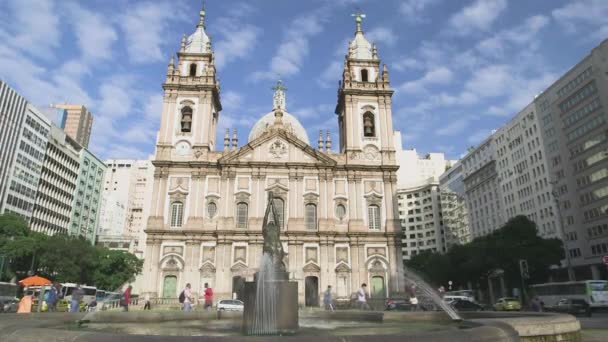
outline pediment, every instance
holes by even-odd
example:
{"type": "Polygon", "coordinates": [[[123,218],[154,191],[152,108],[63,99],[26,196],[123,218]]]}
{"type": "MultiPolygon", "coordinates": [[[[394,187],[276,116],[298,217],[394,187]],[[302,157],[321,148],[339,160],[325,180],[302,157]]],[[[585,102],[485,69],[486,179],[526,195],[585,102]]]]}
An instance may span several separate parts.
{"type": "Polygon", "coordinates": [[[308,263],[303,267],[303,271],[306,272],[319,272],[321,271],[320,267],[316,264],[312,263],[308,263]]]}
{"type": "Polygon", "coordinates": [[[349,272],[351,271],[350,267],[346,264],[342,262],[335,268],[335,272],[339,273],[342,272],[342,273],[349,272]]]}
{"type": "Polygon", "coordinates": [[[231,271],[234,272],[239,272],[246,271],[248,268],[245,264],[241,262],[237,262],[231,267],[231,271]]]}
{"type": "Polygon", "coordinates": [[[303,141],[293,134],[286,131],[271,131],[260,136],[239,149],[226,155],[219,159],[219,164],[250,163],[278,163],[282,164],[291,163],[305,163],[328,166],[332,166],[337,165],[335,161],[324,153],[317,150],[303,141]]]}

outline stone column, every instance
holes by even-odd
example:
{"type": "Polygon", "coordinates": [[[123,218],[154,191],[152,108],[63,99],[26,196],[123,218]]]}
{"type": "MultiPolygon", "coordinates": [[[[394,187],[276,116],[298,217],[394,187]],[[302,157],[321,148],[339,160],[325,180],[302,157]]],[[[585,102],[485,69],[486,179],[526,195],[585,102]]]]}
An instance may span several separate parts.
{"type": "Polygon", "coordinates": [[[159,277],[159,271],[160,265],[159,265],[161,249],[160,242],[159,240],[152,240],[148,245],[149,254],[147,252],[146,263],[143,272],[147,274],[144,286],[146,290],[143,292],[150,292],[152,297],[157,297],[161,295],[161,290],[160,285],[162,281],[159,277]]]}

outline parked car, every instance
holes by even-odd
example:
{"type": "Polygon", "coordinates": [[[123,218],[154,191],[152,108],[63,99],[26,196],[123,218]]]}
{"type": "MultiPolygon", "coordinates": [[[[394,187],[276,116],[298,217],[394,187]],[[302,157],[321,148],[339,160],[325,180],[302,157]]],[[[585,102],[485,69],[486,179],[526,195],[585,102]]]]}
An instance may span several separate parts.
{"type": "Polygon", "coordinates": [[[484,307],[481,305],[477,303],[467,300],[459,299],[457,299],[452,301],[450,305],[455,309],[458,311],[484,311],[484,307]]]}
{"type": "Polygon", "coordinates": [[[4,300],[0,301],[0,313],[13,313],[17,312],[18,305],[18,301],[14,299],[6,299],[8,300],[4,300]]]}
{"type": "Polygon", "coordinates": [[[217,310],[220,311],[243,311],[244,309],[244,304],[242,301],[233,299],[228,299],[230,300],[220,300],[217,305],[217,310]]]}
{"type": "Polygon", "coordinates": [[[563,298],[558,301],[556,305],[550,308],[550,311],[565,313],[573,315],[584,315],[588,317],[592,315],[591,307],[585,300],[581,299],[573,299],[563,298]]]}
{"type": "Polygon", "coordinates": [[[520,311],[521,309],[521,304],[518,299],[510,297],[505,297],[503,298],[499,298],[497,302],[494,305],[494,309],[497,311],[520,311]]]}
{"type": "Polygon", "coordinates": [[[386,303],[386,307],[385,310],[390,311],[409,311],[412,309],[412,305],[409,300],[410,299],[388,299],[386,303]]]}

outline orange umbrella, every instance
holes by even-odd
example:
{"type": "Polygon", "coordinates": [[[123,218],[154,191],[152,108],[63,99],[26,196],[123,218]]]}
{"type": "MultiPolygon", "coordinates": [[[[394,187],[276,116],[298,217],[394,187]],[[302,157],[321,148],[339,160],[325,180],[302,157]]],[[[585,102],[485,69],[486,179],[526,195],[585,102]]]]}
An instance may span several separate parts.
{"type": "Polygon", "coordinates": [[[49,285],[53,283],[49,280],[45,278],[38,276],[32,276],[19,281],[19,285],[20,284],[24,286],[36,286],[49,285]]]}

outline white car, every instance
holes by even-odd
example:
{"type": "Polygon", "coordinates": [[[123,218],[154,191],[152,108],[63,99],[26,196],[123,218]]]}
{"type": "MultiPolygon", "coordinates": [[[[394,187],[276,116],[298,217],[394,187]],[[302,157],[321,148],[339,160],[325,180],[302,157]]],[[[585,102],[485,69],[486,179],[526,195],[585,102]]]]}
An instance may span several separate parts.
{"type": "Polygon", "coordinates": [[[242,301],[233,299],[228,299],[230,300],[220,300],[217,305],[217,310],[220,311],[243,311],[244,309],[244,304],[242,301]]]}

